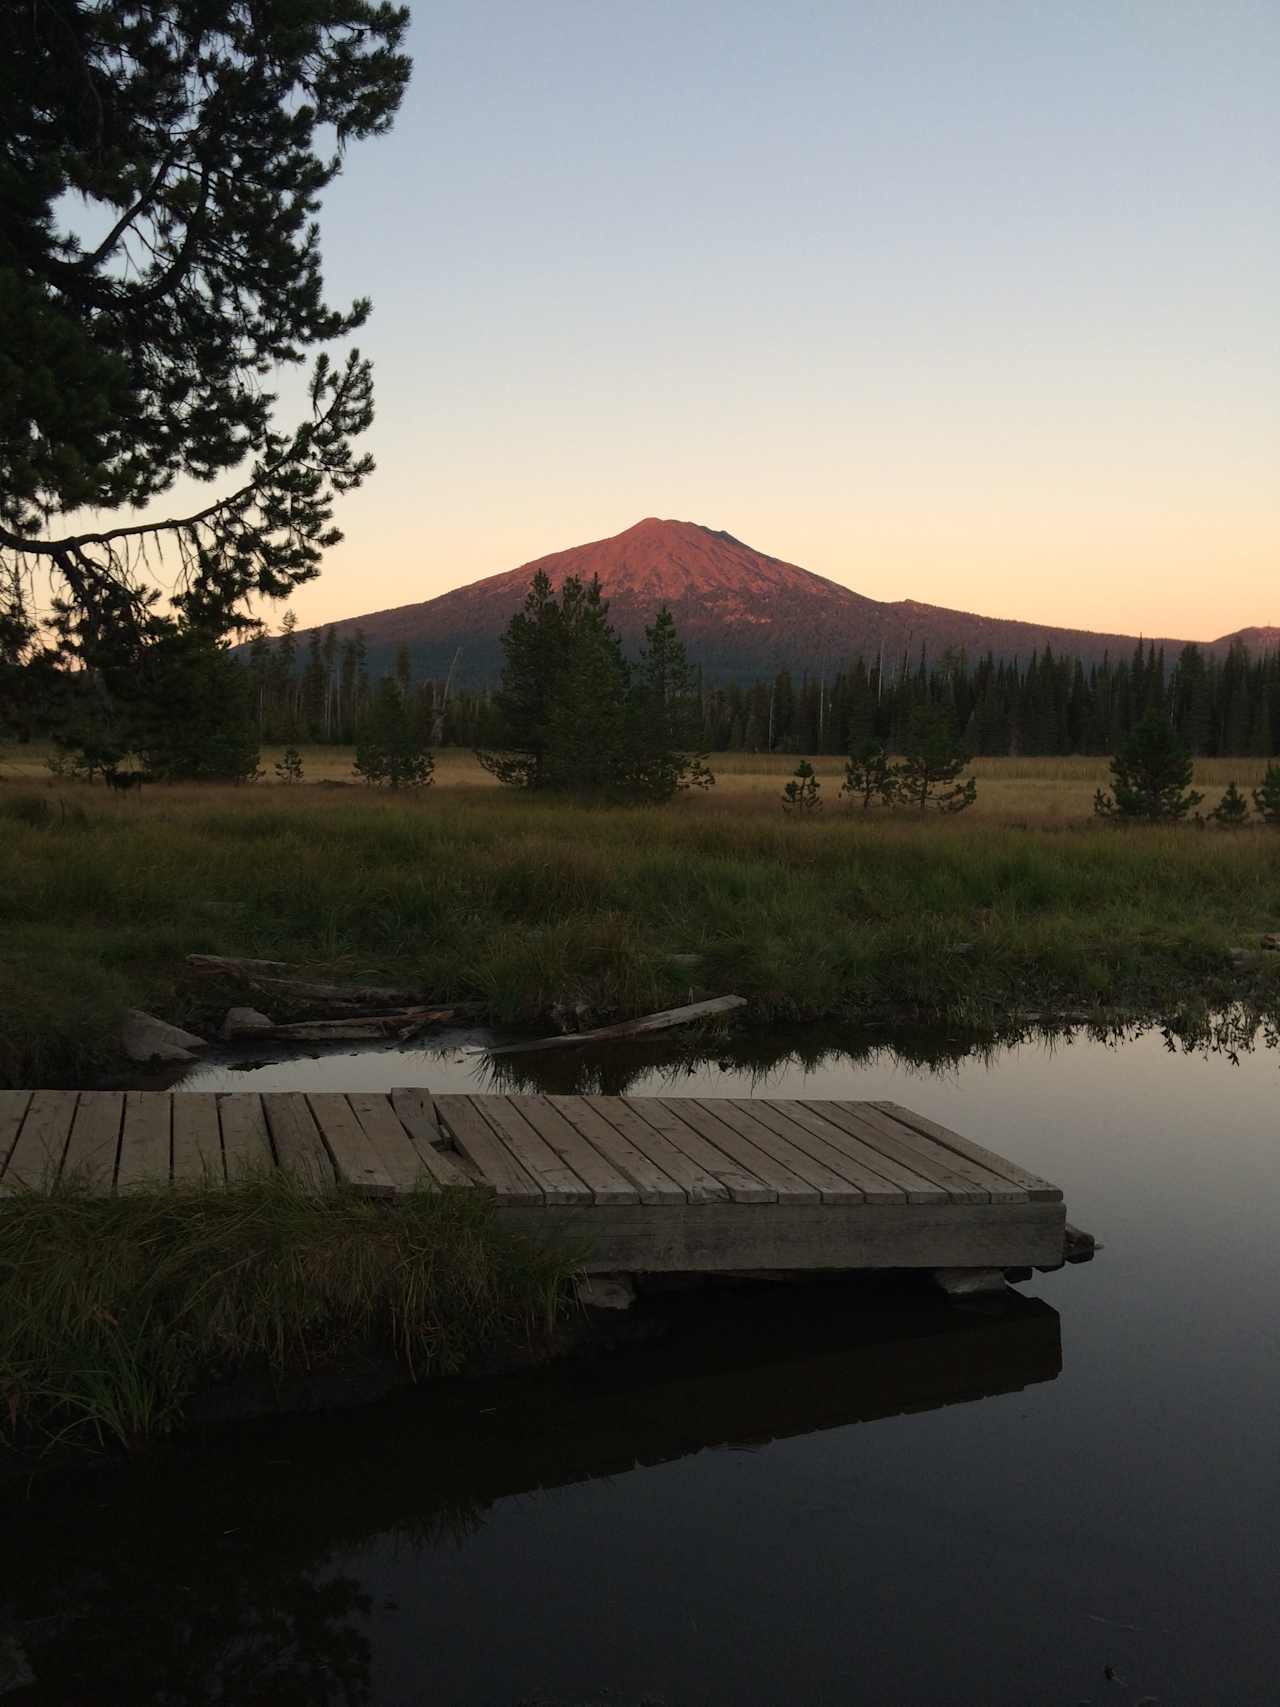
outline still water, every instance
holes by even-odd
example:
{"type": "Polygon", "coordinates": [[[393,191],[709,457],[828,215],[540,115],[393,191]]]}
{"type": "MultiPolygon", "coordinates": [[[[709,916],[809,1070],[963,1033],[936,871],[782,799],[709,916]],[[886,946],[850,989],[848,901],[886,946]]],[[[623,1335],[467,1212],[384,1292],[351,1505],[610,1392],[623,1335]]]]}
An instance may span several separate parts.
{"type": "Polygon", "coordinates": [[[1280,1703],[1280,1049],[1191,1050],[1154,1032],[1106,1041],[1082,1035],[964,1054],[946,1045],[842,1051],[829,1039],[755,1049],[718,1061],[511,1057],[501,1076],[456,1038],[440,1053],[403,1052],[199,1071],[190,1088],[386,1087],[584,1089],[892,1098],[969,1133],[1064,1186],[1070,1217],[1105,1247],[1093,1263],[1034,1278],[1002,1305],[962,1307],[906,1285],[848,1283],[687,1295],[650,1306],[666,1336],[611,1356],[502,1381],[444,1386],[348,1416],[275,1422],[86,1481],[0,1492],[0,1603],[39,1682],[14,1703],[255,1704],[392,1707],[761,1707],[785,1704],[989,1704],[993,1707],[1280,1703]]]}

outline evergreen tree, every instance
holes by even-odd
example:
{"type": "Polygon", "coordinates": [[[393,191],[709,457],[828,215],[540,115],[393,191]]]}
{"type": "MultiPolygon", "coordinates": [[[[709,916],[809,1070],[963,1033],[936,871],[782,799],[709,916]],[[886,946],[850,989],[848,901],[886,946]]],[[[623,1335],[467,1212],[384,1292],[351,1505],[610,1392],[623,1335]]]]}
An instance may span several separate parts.
{"type": "Polygon", "coordinates": [[[923,810],[930,805],[943,812],[959,812],[974,803],[977,790],[976,779],[971,776],[960,782],[960,772],[970,763],[970,754],[954,733],[947,713],[938,706],[919,705],[911,715],[903,745],[904,759],[893,767],[892,773],[898,799],[923,810]]]}
{"type": "Polygon", "coordinates": [[[281,783],[292,784],[303,780],[304,770],[301,755],[296,747],[289,746],[274,767],[277,778],[281,783]]]}
{"type": "Polygon", "coordinates": [[[1249,804],[1245,795],[1241,793],[1234,781],[1231,781],[1216,807],[1207,815],[1222,828],[1234,828],[1244,824],[1249,814],[1249,804]]]}
{"type": "Polygon", "coordinates": [[[1136,820],[1173,822],[1184,818],[1203,798],[1202,794],[1190,789],[1193,773],[1192,759],[1166,716],[1150,710],[1138,722],[1111,763],[1112,793],[1095,792],[1095,810],[1100,816],[1136,820]]]}
{"type": "Polygon", "coordinates": [[[801,760],[792,777],[783,788],[782,800],[783,810],[801,816],[807,816],[821,808],[821,784],[808,760],[801,760]]]}
{"type": "Polygon", "coordinates": [[[604,796],[625,794],[632,761],[628,707],[631,674],[618,634],[608,622],[608,605],[602,596],[598,577],[586,585],[572,576],[561,586],[560,625],[563,647],[561,667],[551,699],[548,720],[548,785],[559,790],[604,796]]]}
{"type": "Polygon", "coordinates": [[[385,677],[379,682],[356,743],[354,769],[368,784],[396,789],[430,786],[433,780],[434,760],[427,744],[427,732],[422,714],[394,677],[385,677]]]}
{"type": "Polygon", "coordinates": [[[633,797],[651,801],[664,801],[685,788],[710,786],[715,782],[703,752],[694,751],[702,719],[695,679],[669,609],[662,607],[653,625],[645,630],[645,643],[632,676],[628,713],[631,760],[624,791],[633,797]]]}
{"type": "Polygon", "coordinates": [[[1267,825],[1280,828],[1280,764],[1271,764],[1267,768],[1260,786],[1253,791],[1253,798],[1256,809],[1267,825]]]}
{"type": "Polygon", "coordinates": [[[886,750],[880,742],[867,739],[848,758],[845,768],[845,779],[840,792],[861,805],[865,812],[873,803],[888,806],[893,805],[897,792],[898,780],[886,750]]]}
{"type": "Polygon", "coordinates": [[[111,629],[127,629],[138,642],[154,639],[155,589],[138,578],[147,541],[173,543],[183,575],[172,593],[178,621],[220,636],[243,624],[249,595],[277,598],[316,574],[321,552],[339,537],[330,525],[335,496],[359,484],[373,466],[352,444],[372,421],[372,371],[356,350],[336,366],[321,352],[312,371],[308,417],[290,433],[273,422],[274,393],[261,376],[357,329],[370,310],[362,299],[345,312],[325,305],[316,214],[348,141],[387,130],[406,86],[410,63],[400,51],[408,11],[371,0],[293,0],[285,7],[241,0],[176,0],[159,7],[100,0],[52,0],[0,8],[0,493],[0,552],[8,566],[43,564],[90,663],[111,629]],[[141,508],[183,478],[210,480],[247,464],[232,490],[175,519],[129,521],[59,534],[52,523],[75,512],[141,508]],[[68,220],[79,206],[88,208],[83,237],[68,220]]]}

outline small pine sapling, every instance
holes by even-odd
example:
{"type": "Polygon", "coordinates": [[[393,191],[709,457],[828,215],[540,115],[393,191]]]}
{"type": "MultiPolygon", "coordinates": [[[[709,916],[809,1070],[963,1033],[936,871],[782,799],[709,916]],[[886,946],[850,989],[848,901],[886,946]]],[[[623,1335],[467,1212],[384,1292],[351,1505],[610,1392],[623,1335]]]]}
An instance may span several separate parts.
{"type": "Polygon", "coordinates": [[[892,769],[898,798],[923,810],[930,805],[943,812],[959,812],[976,801],[977,783],[973,775],[960,781],[960,772],[970,763],[971,754],[953,732],[950,719],[941,707],[922,704],[912,714],[904,744],[904,759],[892,769]]]}
{"type": "Polygon", "coordinates": [[[891,807],[897,793],[897,778],[885,747],[878,741],[868,740],[849,756],[845,766],[845,779],[839,794],[849,797],[851,803],[860,803],[862,810],[867,811],[874,802],[891,807]]]}
{"type": "Polygon", "coordinates": [[[812,767],[807,760],[801,760],[792,778],[784,787],[782,801],[784,811],[805,815],[821,808],[822,803],[820,795],[821,785],[812,767]]]}
{"type": "Polygon", "coordinates": [[[1168,718],[1152,710],[1136,724],[1111,763],[1112,793],[1096,790],[1093,810],[1102,817],[1153,822],[1178,822],[1203,800],[1203,794],[1189,788],[1193,772],[1192,760],[1168,718]]]}
{"type": "Polygon", "coordinates": [[[277,779],[281,782],[288,784],[299,782],[303,779],[303,763],[299,750],[294,746],[288,746],[285,751],[281,760],[277,762],[274,768],[277,779]]]}
{"type": "Polygon", "coordinates": [[[1223,828],[1234,828],[1244,824],[1249,815],[1249,805],[1247,799],[1232,780],[1229,784],[1217,806],[1208,814],[1208,818],[1223,828]]]}
{"type": "Polygon", "coordinates": [[[1273,762],[1269,764],[1259,787],[1252,791],[1255,807],[1266,824],[1272,827],[1280,828],[1280,763],[1273,762]]]}

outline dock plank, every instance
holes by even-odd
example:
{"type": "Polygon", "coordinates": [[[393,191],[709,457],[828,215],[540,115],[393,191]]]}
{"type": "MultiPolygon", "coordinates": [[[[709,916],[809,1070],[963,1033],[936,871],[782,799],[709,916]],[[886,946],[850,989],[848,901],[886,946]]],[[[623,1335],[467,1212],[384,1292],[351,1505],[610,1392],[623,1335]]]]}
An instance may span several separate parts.
{"type": "MultiPolygon", "coordinates": [[[[905,1161],[926,1177],[945,1187],[952,1202],[977,1202],[991,1201],[991,1187],[973,1178],[968,1164],[962,1169],[952,1154],[915,1131],[901,1126],[871,1104],[851,1101],[842,1103],[843,1109],[861,1125],[869,1143],[905,1161]]],[[[1010,1186],[1011,1201],[1026,1200],[1025,1194],[1010,1186]]],[[[1006,1182],[995,1181],[998,1191],[1006,1182]]]]}
{"type": "MultiPolygon", "coordinates": [[[[918,1169],[869,1143],[867,1130],[834,1101],[795,1102],[796,1115],[817,1116],[840,1131],[850,1148],[851,1157],[904,1191],[908,1203],[938,1204],[950,1200],[947,1190],[918,1169]]],[[[788,1111],[793,1107],[790,1102],[782,1101],[775,1106],[788,1111]]]]}
{"type": "Polygon", "coordinates": [[[956,1176],[986,1192],[990,1201],[1028,1202],[1027,1190],[978,1162],[963,1156],[916,1128],[898,1120],[876,1103],[862,1105],[876,1120],[887,1122],[896,1137],[906,1139],[931,1165],[947,1168],[956,1176]]]}
{"type": "Polygon", "coordinates": [[[168,1093],[155,1091],[130,1091],[126,1094],[116,1181],[117,1193],[168,1184],[171,1176],[171,1140],[172,1098],[168,1093]]]}
{"type": "Polygon", "coordinates": [[[291,1174],[310,1190],[321,1191],[333,1186],[336,1178],[335,1170],[322,1136],[304,1094],[300,1092],[268,1092],[263,1094],[263,1109],[280,1170],[291,1174]]]}
{"type": "Polygon", "coordinates": [[[596,1096],[586,1100],[593,1111],[601,1115],[615,1130],[684,1191],[690,1204],[701,1204],[727,1200],[730,1194],[725,1184],[673,1144],[652,1124],[620,1097],[596,1096]]]}
{"type": "Polygon", "coordinates": [[[398,1119],[414,1144],[423,1167],[437,1185],[452,1188],[476,1188],[477,1181],[438,1147],[446,1140],[437,1119],[430,1092],[422,1089],[396,1088],[391,1091],[391,1105],[398,1119]]]}
{"type": "Polygon", "coordinates": [[[220,1094],[218,1101],[219,1118],[227,1180],[231,1182],[264,1172],[272,1166],[274,1157],[267,1125],[258,1093],[236,1093],[220,1094]]]}
{"type": "Polygon", "coordinates": [[[841,1174],[794,1143],[789,1138],[758,1118],[749,1101],[697,1099],[703,1109],[809,1186],[815,1189],[823,1203],[857,1203],[863,1201],[863,1193],[841,1174]]]}
{"type": "Polygon", "coordinates": [[[434,1182],[425,1168],[419,1152],[397,1117],[385,1093],[353,1092],[348,1097],[352,1110],[377,1154],[396,1191],[403,1193],[434,1182]]]}
{"type": "Polygon", "coordinates": [[[947,1200],[962,1203],[978,1203],[989,1201],[988,1195],[968,1180],[955,1173],[942,1154],[931,1155],[920,1145],[911,1142],[912,1135],[897,1129],[889,1119],[868,1104],[855,1101],[842,1101],[826,1106],[829,1118],[843,1121],[866,1142],[868,1146],[896,1164],[905,1166],[945,1194],[947,1200]]]}
{"type": "Polygon", "coordinates": [[[480,1114],[469,1097],[457,1094],[434,1097],[435,1112],[452,1137],[458,1149],[476,1168],[489,1187],[496,1193],[496,1204],[522,1205],[526,1207],[542,1207],[545,1202],[542,1190],[519,1163],[480,1114]]]}
{"type": "Polygon", "coordinates": [[[11,1149],[1,1188],[8,1194],[22,1189],[35,1190],[47,1189],[57,1182],[79,1095],[73,1091],[45,1091],[32,1092],[23,1122],[11,1149]]]}
{"type": "Polygon", "coordinates": [[[747,1104],[758,1119],[816,1158],[825,1162],[857,1188],[866,1203],[903,1203],[908,1200],[906,1186],[893,1182],[866,1163],[866,1147],[826,1119],[795,1101],[783,1102],[771,1099],[751,1099],[747,1104]]]}
{"type": "Polygon", "coordinates": [[[594,1106],[594,1098],[552,1095],[547,1098],[548,1103],[561,1112],[622,1175],[633,1184],[641,1202],[647,1204],[682,1204],[688,1201],[687,1193],[677,1182],[609,1121],[604,1113],[594,1106]]]}
{"type": "Polygon", "coordinates": [[[705,1140],[770,1187],[779,1202],[820,1202],[820,1193],[789,1167],[744,1138],[693,1098],[662,1098],[664,1106],[705,1140]]]}
{"type": "Polygon", "coordinates": [[[396,1189],[394,1183],[343,1092],[312,1092],[307,1094],[308,1104],[328,1149],[340,1183],[370,1195],[392,1195],[396,1189]]]}
{"type": "Polygon", "coordinates": [[[174,1184],[189,1187],[223,1184],[226,1177],[216,1095],[211,1092],[186,1092],[175,1094],[173,1101],[172,1128],[172,1171],[174,1184]]]}
{"type": "Polygon", "coordinates": [[[11,1152],[15,1144],[31,1099],[31,1092],[23,1090],[0,1090],[0,1181],[4,1176],[11,1152]]]}
{"type": "Polygon", "coordinates": [[[730,1158],[716,1146],[708,1142],[675,1113],[667,1099],[622,1099],[632,1113],[646,1121],[693,1164],[723,1186],[734,1203],[777,1203],[776,1189],[730,1158]]]}
{"type": "Polygon", "coordinates": [[[959,1155],[988,1169],[998,1176],[1022,1188],[1030,1201],[1058,1202],[1063,1200],[1062,1190],[1010,1160],[932,1120],[894,1102],[877,1100],[872,1105],[884,1111],[900,1124],[913,1128],[959,1155]]]}
{"type": "Polygon", "coordinates": [[[640,1200],[637,1188],[546,1096],[513,1096],[508,1099],[512,1107],[524,1118],[537,1134],[563,1161],[591,1192],[596,1204],[634,1204],[640,1200]]]}
{"type": "Polygon", "coordinates": [[[517,1161],[540,1188],[547,1204],[580,1204],[594,1201],[594,1192],[546,1141],[517,1108],[512,1098],[504,1096],[487,1096],[477,1101],[476,1106],[517,1161]]]}
{"type": "Polygon", "coordinates": [[[75,1113],[62,1165],[62,1180],[75,1182],[91,1192],[111,1192],[114,1183],[124,1112],[124,1092],[81,1092],[75,1113]]]}

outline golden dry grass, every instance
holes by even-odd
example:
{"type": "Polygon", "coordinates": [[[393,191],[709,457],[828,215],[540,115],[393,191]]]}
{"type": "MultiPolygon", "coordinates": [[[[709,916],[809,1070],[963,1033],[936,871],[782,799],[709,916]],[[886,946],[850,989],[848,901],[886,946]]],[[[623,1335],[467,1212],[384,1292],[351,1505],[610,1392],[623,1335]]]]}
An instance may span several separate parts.
{"type": "MultiPolygon", "coordinates": [[[[1105,757],[977,758],[971,768],[979,783],[977,803],[965,816],[993,823],[1063,826],[1092,818],[1095,790],[1109,786],[1109,762],[1105,757]]],[[[682,802],[682,810],[719,815],[727,807],[763,812],[777,809],[783,787],[804,755],[723,753],[712,755],[711,766],[717,779],[715,788],[682,802]]],[[[353,749],[343,746],[313,746],[303,749],[304,779],[302,785],[281,785],[273,771],[284,750],[280,745],[265,747],[260,761],[264,774],[254,792],[307,792],[318,783],[364,789],[352,769],[353,749]]],[[[1194,785],[1205,793],[1205,810],[1212,807],[1230,780],[1247,792],[1259,783],[1269,761],[1258,757],[1197,760],[1194,785]]],[[[435,794],[495,789],[499,786],[469,750],[449,748],[435,753],[435,794]]],[[[53,783],[46,764],[51,749],[42,744],[0,746],[0,779],[46,786],[53,783]]],[[[846,813],[849,807],[839,799],[844,760],[834,755],[809,756],[822,785],[825,813],[846,813]]],[[[178,800],[188,791],[165,788],[164,797],[178,800]]],[[[207,801],[211,791],[201,787],[197,796],[207,801]]]]}

